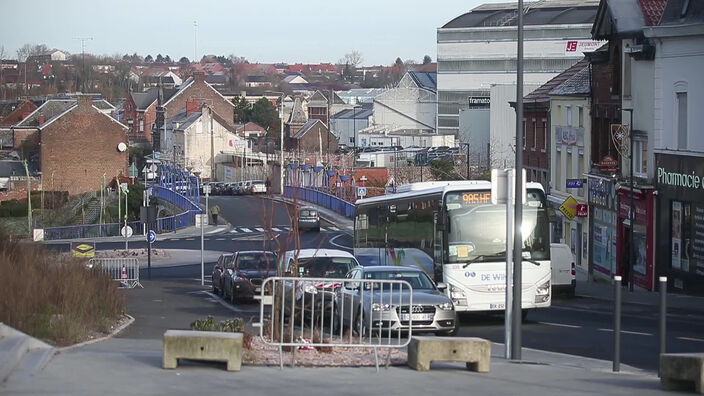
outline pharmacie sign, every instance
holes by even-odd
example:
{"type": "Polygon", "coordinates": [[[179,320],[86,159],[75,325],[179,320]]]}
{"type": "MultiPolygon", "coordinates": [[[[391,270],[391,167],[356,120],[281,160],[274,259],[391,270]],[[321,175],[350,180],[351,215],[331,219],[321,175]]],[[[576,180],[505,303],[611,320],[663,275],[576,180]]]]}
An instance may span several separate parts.
{"type": "Polygon", "coordinates": [[[676,172],[668,171],[667,167],[658,166],[657,171],[657,180],[658,184],[691,189],[700,189],[704,188],[704,181],[702,178],[704,175],[699,175],[693,170],[689,172],[676,172]]]}

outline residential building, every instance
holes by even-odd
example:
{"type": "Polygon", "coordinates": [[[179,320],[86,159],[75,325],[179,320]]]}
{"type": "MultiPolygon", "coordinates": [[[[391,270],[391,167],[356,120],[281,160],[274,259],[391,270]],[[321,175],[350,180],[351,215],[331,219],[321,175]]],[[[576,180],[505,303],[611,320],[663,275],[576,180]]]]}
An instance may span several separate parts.
{"type": "Polygon", "coordinates": [[[306,103],[308,114],[308,119],[317,119],[327,124],[330,119],[330,115],[334,114],[346,108],[350,107],[333,91],[324,92],[318,90],[306,99],[306,103]],[[328,101],[331,94],[332,96],[332,101],[328,101]]]}
{"type": "Polygon", "coordinates": [[[124,123],[129,127],[128,134],[130,144],[148,143],[152,141],[152,126],[156,119],[156,111],[159,88],[152,88],[144,92],[131,92],[128,96],[124,105],[124,123]]]}
{"type": "MultiPolygon", "coordinates": [[[[437,30],[437,133],[450,133],[458,136],[462,142],[467,142],[470,128],[477,124],[488,126],[487,111],[491,85],[516,84],[516,25],[518,13],[516,3],[494,3],[479,6],[453,19],[437,30]],[[466,125],[460,125],[460,113],[462,109],[469,111],[465,117],[466,125]],[[470,115],[476,109],[479,114],[470,115]]],[[[594,49],[597,45],[591,38],[590,29],[596,15],[598,0],[556,0],[524,3],[524,84],[534,86],[540,86],[581,59],[584,52],[594,49]]]]}
{"type": "Polygon", "coordinates": [[[177,91],[164,101],[165,115],[166,119],[170,118],[179,113],[186,108],[188,102],[194,102],[199,105],[206,104],[222,118],[229,126],[234,127],[234,105],[221,94],[205,80],[203,71],[195,71],[192,77],[188,79],[179,87],[177,91]]]}
{"type": "MultiPolygon", "coordinates": [[[[588,192],[585,174],[591,168],[590,151],[591,126],[590,121],[590,74],[588,61],[584,59],[546,84],[551,90],[547,92],[549,109],[547,116],[549,128],[548,136],[536,123],[546,114],[541,112],[526,117],[526,142],[524,150],[532,154],[540,152],[539,161],[543,161],[546,153],[550,158],[550,183],[548,190],[548,201],[556,210],[557,217],[552,229],[552,242],[561,242],[569,245],[575,259],[575,264],[586,272],[588,269],[590,232],[589,234],[588,192]],[[576,206],[576,213],[566,214],[558,209],[565,203],[576,206]],[[549,140],[541,146],[545,138],[549,140]],[[543,154],[544,147],[548,148],[543,154]]],[[[536,175],[531,168],[531,178],[536,175]]],[[[537,160],[531,156],[531,161],[537,160]]]]}
{"type": "Polygon", "coordinates": [[[291,136],[290,141],[292,151],[297,152],[299,157],[312,153],[317,154],[319,163],[326,162],[328,156],[334,153],[338,146],[338,137],[331,133],[328,129],[325,123],[318,119],[309,119],[296,133],[291,136]]]}
{"type": "Polygon", "coordinates": [[[243,125],[237,126],[235,130],[236,134],[241,137],[246,139],[251,138],[258,138],[266,136],[267,130],[261,126],[253,122],[248,122],[243,125]]]}
{"type": "Polygon", "coordinates": [[[180,112],[166,121],[165,133],[161,137],[161,146],[164,157],[174,161],[181,167],[188,169],[192,172],[207,178],[211,177],[214,159],[217,166],[217,158],[222,152],[233,151],[238,144],[234,143],[243,139],[235,133],[235,129],[223,118],[216,113],[207,105],[201,103],[200,107],[190,105],[180,112]],[[211,157],[211,145],[214,152],[215,158],[211,157]]]}
{"type": "Polygon", "coordinates": [[[308,120],[308,116],[304,109],[302,101],[299,97],[295,97],[293,107],[289,118],[285,125],[285,129],[287,141],[285,145],[289,150],[293,144],[291,140],[303,126],[308,120]]]}

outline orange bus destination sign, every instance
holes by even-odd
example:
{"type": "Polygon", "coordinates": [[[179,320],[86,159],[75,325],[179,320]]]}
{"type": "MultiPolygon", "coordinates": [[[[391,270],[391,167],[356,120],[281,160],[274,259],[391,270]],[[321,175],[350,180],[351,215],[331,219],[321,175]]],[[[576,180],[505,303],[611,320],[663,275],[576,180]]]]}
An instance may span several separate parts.
{"type": "Polygon", "coordinates": [[[470,193],[463,193],[462,198],[465,203],[473,204],[484,203],[489,203],[491,200],[491,192],[472,192],[470,193]]]}

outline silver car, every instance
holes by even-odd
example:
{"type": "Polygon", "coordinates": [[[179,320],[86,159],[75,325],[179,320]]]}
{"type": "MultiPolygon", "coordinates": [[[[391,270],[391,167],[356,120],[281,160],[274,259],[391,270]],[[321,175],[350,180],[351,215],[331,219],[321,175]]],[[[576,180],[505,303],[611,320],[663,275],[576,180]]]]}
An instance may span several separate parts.
{"type": "Polygon", "coordinates": [[[354,267],[345,278],[357,279],[403,280],[408,282],[413,289],[412,304],[409,308],[410,294],[407,289],[402,291],[399,305],[380,303],[379,291],[372,291],[370,287],[361,287],[359,282],[346,282],[338,291],[334,317],[342,318],[342,326],[350,326],[364,336],[369,334],[369,324],[371,323],[374,331],[381,330],[403,331],[408,330],[410,318],[412,320],[412,332],[434,332],[439,335],[455,335],[458,330],[458,319],[452,301],[440,290],[446,287],[441,283],[438,288],[434,283],[422,270],[412,267],[390,266],[354,267]],[[370,293],[375,293],[374,299],[370,293]],[[354,323],[349,323],[352,317],[354,323]]]}

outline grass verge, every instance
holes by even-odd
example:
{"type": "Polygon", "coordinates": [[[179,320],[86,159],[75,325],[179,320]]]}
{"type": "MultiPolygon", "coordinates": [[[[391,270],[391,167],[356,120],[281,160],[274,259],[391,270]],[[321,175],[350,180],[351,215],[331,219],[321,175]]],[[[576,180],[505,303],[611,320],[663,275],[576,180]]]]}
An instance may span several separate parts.
{"type": "Polygon", "coordinates": [[[57,346],[65,346],[80,342],[97,333],[107,333],[112,325],[125,313],[125,297],[119,292],[117,283],[104,274],[94,270],[89,270],[81,261],[62,256],[34,243],[14,241],[0,233],[0,279],[2,283],[0,290],[0,321],[23,332],[57,346]]]}

